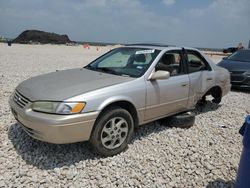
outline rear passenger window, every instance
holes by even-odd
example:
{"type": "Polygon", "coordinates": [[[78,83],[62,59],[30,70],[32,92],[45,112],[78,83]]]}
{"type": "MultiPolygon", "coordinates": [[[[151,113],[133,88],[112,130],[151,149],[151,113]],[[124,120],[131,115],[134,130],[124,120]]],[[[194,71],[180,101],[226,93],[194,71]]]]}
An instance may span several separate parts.
{"type": "Polygon", "coordinates": [[[200,71],[207,70],[211,70],[210,66],[208,64],[205,60],[205,59],[201,57],[201,55],[196,52],[189,52],[187,53],[188,63],[188,67],[189,73],[199,72],[200,71]]]}

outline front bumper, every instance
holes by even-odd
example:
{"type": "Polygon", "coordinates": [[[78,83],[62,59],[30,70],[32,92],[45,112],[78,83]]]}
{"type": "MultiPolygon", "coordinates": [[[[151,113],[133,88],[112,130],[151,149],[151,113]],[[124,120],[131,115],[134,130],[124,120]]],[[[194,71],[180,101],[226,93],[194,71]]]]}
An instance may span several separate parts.
{"type": "Polygon", "coordinates": [[[96,119],[99,113],[100,112],[91,112],[82,114],[66,115],[58,115],[42,113],[36,112],[31,109],[31,103],[27,104],[24,108],[20,107],[13,99],[13,97],[10,97],[9,102],[10,107],[13,114],[17,121],[21,123],[22,127],[27,134],[36,139],[50,143],[61,144],[71,143],[89,140],[91,133],[93,127],[96,119]]]}
{"type": "Polygon", "coordinates": [[[246,89],[250,89],[250,77],[243,74],[238,74],[232,73],[231,76],[231,80],[232,88],[246,89]]]}
{"type": "Polygon", "coordinates": [[[250,90],[250,85],[238,84],[236,84],[232,83],[232,88],[235,89],[241,89],[250,90]]]}

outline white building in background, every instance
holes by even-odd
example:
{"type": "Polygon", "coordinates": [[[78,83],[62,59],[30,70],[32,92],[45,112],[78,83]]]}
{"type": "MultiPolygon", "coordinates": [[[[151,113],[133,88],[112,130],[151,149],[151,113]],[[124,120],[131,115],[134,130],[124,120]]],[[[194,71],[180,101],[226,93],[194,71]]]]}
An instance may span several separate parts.
{"type": "Polygon", "coordinates": [[[0,41],[5,41],[5,38],[4,37],[0,35],[0,41]]]}
{"type": "Polygon", "coordinates": [[[6,38],[0,35],[0,42],[6,42],[8,40],[6,38]]]}

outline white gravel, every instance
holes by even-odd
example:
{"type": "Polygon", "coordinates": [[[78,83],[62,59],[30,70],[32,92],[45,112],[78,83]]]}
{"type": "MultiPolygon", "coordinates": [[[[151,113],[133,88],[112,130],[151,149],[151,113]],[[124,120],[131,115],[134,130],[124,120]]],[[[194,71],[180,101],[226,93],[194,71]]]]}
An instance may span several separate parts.
{"type": "Polygon", "coordinates": [[[242,147],[241,138],[238,131],[247,114],[246,110],[250,107],[250,93],[235,91],[231,92],[224,98],[219,106],[210,103],[201,111],[197,111],[196,121],[193,127],[185,129],[171,127],[157,123],[152,123],[136,129],[134,138],[127,151],[113,157],[101,158],[91,152],[88,143],[80,143],[64,145],[54,145],[34,140],[27,135],[16,122],[11,114],[8,104],[8,97],[19,82],[32,76],[52,71],[82,66],[110,48],[93,49],[88,50],[78,46],[74,47],[50,45],[15,45],[8,47],[4,44],[0,44],[0,148],[0,187],[128,187],[233,187],[242,147]]]}

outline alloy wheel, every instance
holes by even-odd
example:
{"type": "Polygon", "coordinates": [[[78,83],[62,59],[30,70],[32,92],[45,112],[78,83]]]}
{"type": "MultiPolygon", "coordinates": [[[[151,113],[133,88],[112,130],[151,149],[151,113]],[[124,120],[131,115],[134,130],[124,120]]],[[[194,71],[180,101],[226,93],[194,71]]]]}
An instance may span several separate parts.
{"type": "Polygon", "coordinates": [[[122,145],[124,141],[125,141],[128,134],[129,128],[127,121],[124,118],[120,117],[115,117],[111,119],[103,126],[103,128],[101,134],[101,141],[104,147],[108,149],[114,149],[122,145]]]}

